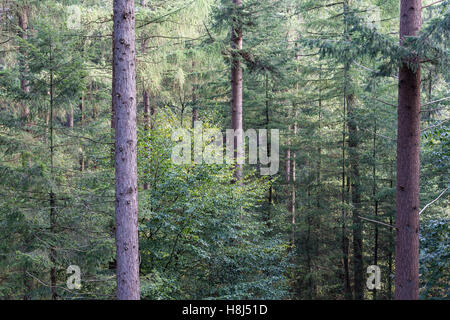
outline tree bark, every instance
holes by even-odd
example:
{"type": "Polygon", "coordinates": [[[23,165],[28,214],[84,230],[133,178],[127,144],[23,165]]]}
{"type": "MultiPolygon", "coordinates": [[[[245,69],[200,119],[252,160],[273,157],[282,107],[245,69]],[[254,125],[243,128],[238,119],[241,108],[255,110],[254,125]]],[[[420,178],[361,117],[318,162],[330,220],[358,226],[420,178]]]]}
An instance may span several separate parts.
{"type": "MultiPolygon", "coordinates": [[[[408,61],[417,64],[417,70],[412,70],[404,60],[399,72],[398,100],[397,167],[396,204],[396,223],[397,227],[395,249],[395,300],[412,300],[418,299],[419,240],[419,193],[420,147],[420,66],[417,61],[408,61]]],[[[417,36],[421,26],[421,0],[402,0],[400,15],[400,39],[401,43],[406,36],[417,36]]]]}
{"type": "Polygon", "coordinates": [[[115,173],[116,181],[115,185],[116,197],[115,205],[116,217],[116,253],[117,267],[116,271],[117,291],[117,300],[140,300],[138,234],[137,170],[136,93],[136,69],[134,0],[114,0],[114,63],[113,104],[115,111],[115,173]]]}
{"type": "MultiPolygon", "coordinates": [[[[237,51],[242,50],[242,40],[243,38],[241,21],[237,18],[233,18],[233,24],[231,34],[231,45],[232,49],[231,60],[231,128],[238,131],[234,138],[234,160],[242,159],[244,154],[243,145],[243,124],[242,117],[243,113],[242,98],[242,76],[243,78],[241,62],[237,51]]],[[[243,167],[242,164],[236,163],[234,175],[235,180],[237,181],[241,180],[243,167]]],[[[232,0],[234,6],[238,8],[242,6],[242,0],[232,0]]]]}

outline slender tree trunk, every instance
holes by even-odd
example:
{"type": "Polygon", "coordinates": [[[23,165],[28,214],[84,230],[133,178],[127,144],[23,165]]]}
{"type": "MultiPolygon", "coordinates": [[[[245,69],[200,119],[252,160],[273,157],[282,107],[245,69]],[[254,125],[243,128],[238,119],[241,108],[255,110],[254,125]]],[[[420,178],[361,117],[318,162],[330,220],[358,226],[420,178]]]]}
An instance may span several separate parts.
{"type": "Polygon", "coordinates": [[[355,300],[362,300],[364,297],[364,283],[363,258],[362,220],[359,217],[361,204],[360,203],[361,194],[360,193],[360,181],[359,164],[358,145],[359,143],[357,126],[355,118],[354,109],[355,99],[353,93],[347,95],[348,128],[349,136],[349,150],[350,172],[351,190],[352,212],[353,234],[353,255],[354,277],[354,282],[355,300]]]}
{"type": "Polygon", "coordinates": [[[83,93],[80,98],[80,102],[79,107],[81,115],[81,122],[80,120],[81,126],[84,126],[85,122],[84,105],[84,100],[83,93]]]}
{"type": "MultiPolygon", "coordinates": [[[[392,300],[392,279],[391,275],[393,274],[393,250],[395,245],[393,240],[394,240],[393,232],[390,230],[389,237],[389,241],[388,262],[388,268],[389,272],[388,281],[388,300],[392,300]]],[[[389,225],[393,226],[393,208],[391,208],[389,212],[389,225]]],[[[393,169],[392,167],[392,171],[390,183],[390,188],[393,189],[393,169]]]]}
{"type": "Polygon", "coordinates": [[[140,300],[138,234],[137,170],[136,93],[136,69],[134,0],[114,0],[114,63],[113,104],[115,111],[115,121],[116,137],[115,141],[116,211],[116,253],[117,267],[116,271],[117,289],[117,300],[140,300]]]}
{"type": "MultiPolygon", "coordinates": [[[[197,97],[196,89],[197,83],[196,85],[197,80],[195,76],[193,79],[192,90],[192,105],[193,103],[192,112],[192,128],[194,128],[194,123],[198,120],[198,116],[197,97]]],[[[192,71],[194,74],[195,70],[195,63],[193,60],[192,65],[192,71]]]]}
{"type": "MultiPolygon", "coordinates": [[[[291,183],[291,198],[290,202],[291,206],[290,211],[291,215],[292,233],[291,237],[292,239],[292,247],[296,246],[295,245],[295,236],[296,214],[296,155],[295,151],[292,151],[291,158],[292,156],[291,166],[292,164],[291,172],[292,176],[291,183]]],[[[293,137],[297,136],[297,124],[295,121],[292,128],[293,137]]],[[[298,114],[298,110],[294,110],[294,119],[296,119],[298,114]]]]}
{"type": "Polygon", "coordinates": [[[342,212],[341,210],[342,218],[342,243],[344,274],[344,295],[345,299],[353,299],[350,282],[349,261],[349,240],[347,235],[346,224],[346,202],[348,198],[348,193],[346,190],[345,159],[345,151],[346,129],[346,104],[345,93],[344,95],[344,105],[343,116],[342,151],[342,185],[341,196],[342,212]]]}
{"type": "MultiPolygon", "coordinates": [[[[22,7],[17,14],[18,18],[19,35],[25,42],[28,38],[28,7],[22,7]]],[[[25,95],[29,94],[30,90],[29,83],[27,77],[28,69],[28,65],[23,56],[19,61],[20,67],[20,85],[21,89],[25,95]]],[[[29,277],[26,273],[26,266],[23,271],[23,279],[25,290],[23,300],[31,300],[31,291],[33,287],[33,281],[27,278],[29,277]]],[[[30,125],[30,121],[28,119],[30,112],[27,102],[22,104],[21,117],[27,121],[28,125],[30,125]]],[[[25,51],[21,44],[19,51],[21,55],[25,55],[25,51]]],[[[28,239],[26,239],[24,244],[28,244],[28,239]]]]}
{"type": "MultiPolygon", "coordinates": [[[[81,119],[80,123],[81,127],[84,127],[85,122],[84,107],[84,100],[83,93],[80,97],[80,102],[79,107],[81,115],[81,119]]],[[[85,169],[85,160],[82,147],[80,147],[79,163],[80,165],[80,172],[83,172],[85,169]]]]}
{"type": "MultiPolygon", "coordinates": [[[[50,116],[49,114],[50,128],[50,174],[52,182],[50,190],[49,198],[50,212],[50,232],[53,237],[56,231],[56,215],[55,200],[55,196],[53,188],[54,172],[54,130],[53,126],[54,110],[54,101],[53,96],[54,92],[53,83],[53,67],[51,67],[50,72],[50,116]]],[[[56,279],[56,248],[52,245],[50,249],[50,257],[51,265],[50,272],[51,290],[51,294],[52,300],[57,300],[56,279]]],[[[50,44],[50,62],[52,65],[52,47],[50,44]]]]}
{"type": "MultiPolygon", "coordinates": [[[[269,78],[267,72],[265,74],[265,110],[266,122],[265,124],[267,132],[269,132],[270,122],[270,115],[269,94],[269,78]]],[[[269,229],[271,228],[271,223],[270,225],[271,217],[271,212],[273,204],[273,190],[272,183],[270,183],[268,201],[269,203],[269,207],[266,219],[266,224],[269,229]]],[[[269,144],[267,150],[269,156],[271,153],[271,147],[269,144]]],[[[259,148],[259,134],[257,137],[257,144],[259,148]]]]}
{"type": "MultiPolygon", "coordinates": [[[[420,67],[417,61],[408,61],[417,64],[417,70],[412,70],[408,65],[405,60],[399,71],[398,100],[398,126],[397,149],[397,174],[396,197],[396,223],[397,229],[395,251],[395,300],[407,300],[418,299],[419,237],[419,205],[420,137],[420,67]]],[[[421,26],[421,0],[402,0],[400,15],[400,37],[401,41],[408,36],[417,36],[421,26]]]]}
{"type": "MultiPolygon", "coordinates": [[[[360,203],[361,194],[360,183],[358,146],[359,142],[357,123],[355,117],[355,98],[352,86],[352,80],[350,74],[350,62],[346,62],[345,67],[345,78],[347,113],[347,121],[349,140],[348,144],[349,148],[350,175],[351,187],[353,242],[354,290],[354,298],[361,301],[364,297],[364,282],[363,257],[362,221],[359,217],[361,204],[360,203]]],[[[350,2],[350,0],[345,0],[344,5],[345,40],[350,40],[347,22],[350,2]]]]}
{"type": "MultiPolygon", "coordinates": [[[[115,115],[116,111],[115,102],[117,97],[116,94],[116,90],[115,86],[116,80],[116,61],[115,63],[116,58],[115,37],[115,28],[113,28],[112,35],[112,81],[111,96],[112,100],[111,105],[111,121],[110,125],[111,129],[111,136],[115,136],[116,121],[116,117],[115,115]]],[[[115,145],[111,145],[110,155],[112,164],[114,162],[115,154],[115,145]]],[[[94,103],[93,114],[93,119],[96,119],[97,115],[97,109],[94,103]]]]}
{"type": "MultiPolygon", "coordinates": [[[[376,173],[376,169],[377,143],[376,138],[377,130],[376,107],[374,110],[374,121],[373,144],[373,188],[372,193],[374,201],[374,211],[375,217],[378,217],[378,201],[376,197],[377,189],[376,173]]],[[[374,233],[374,260],[373,264],[378,266],[378,241],[379,235],[378,226],[376,223],[374,227],[375,228],[374,233]]],[[[373,290],[373,300],[377,300],[377,290],[375,287],[373,290]]]]}
{"type": "MultiPolygon", "coordinates": [[[[238,159],[243,159],[244,154],[243,145],[243,122],[242,118],[243,114],[242,95],[242,78],[243,76],[241,63],[238,51],[242,49],[242,41],[243,39],[241,22],[239,18],[234,18],[231,34],[232,57],[231,62],[231,128],[238,131],[234,138],[234,158],[237,162],[238,159]]],[[[235,168],[234,177],[237,181],[241,180],[243,167],[242,164],[237,163],[235,168]]],[[[242,0],[232,0],[235,7],[238,8],[242,6],[242,0]]]]}
{"type": "MultiPolygon", "coordinates": [[[[146,131],[150,130],[151,126],[152,126],[151,123],[152,122],[150,109],[149,96],[148,92],[146,88],[143,89],[144,110],[144,127],[146,131]]],[[[146,180],[146,182],[144,182],[143,188],[144,190],[148,190],[149,188],[149,184],[146,180]]]]}
{"type": "MultiPolygon", "coordinates": [[[[28,39],[28,9],[25,5],[24,7],[20,8],[17,14],[18,18],[19,35],[22,40],[25,41],[28,39]]],[[[25,57],[21,57],[19,62],[20,66],[20,86],[23,92],[27,95],[30,91],[29,82],[27,78],[28,68],[28,64],[25,57]]],[[[26,102],[22,104],[21,116],[25,119],[29,118],[30,110],[26,102]]],[[[25,53],[22,44],[19,49],[19,51],[23,56],[25,53]]],[[[29,125],[29,121],[27,120],[27,121],[29,125]]]]}

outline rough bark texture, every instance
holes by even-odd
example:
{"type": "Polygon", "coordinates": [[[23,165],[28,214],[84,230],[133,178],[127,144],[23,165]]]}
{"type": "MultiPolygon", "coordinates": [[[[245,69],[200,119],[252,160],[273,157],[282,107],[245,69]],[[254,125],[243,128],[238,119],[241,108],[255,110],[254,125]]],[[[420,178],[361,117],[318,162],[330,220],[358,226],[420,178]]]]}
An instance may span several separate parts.
{"type": "Polygon", "coordinates": [[[115,109],[115,171],[116,181],[115,185],[116,195],[116,253],[117,267],[116,271],[117,283],[117,299],[122,300],[140,300],[138,233],[137,173],[136,146],[137,148],[136,117],[136,72],[134,0],[114,0],[114,7],[114,90],[113,104],[115,109]]]}
{"type": "MultiPolygon", "coordinates": [[[[397,174],[396,197],[396,224],[397,228],[395,246],[395,299],[400,300],[418,299],[419,238],[419,179],[420,161],[419,157],[420,145],[420,65],[415,72],[404,62],[399,71],[398,102],[398,126],[397,149],[397,174]]],[[[400,16],[400,40],[407,36],[417,36],[421,25],[421,0],[402,0],[400,16]]]]}
{"type": "MultiPolygon", "coordinates": [[[[240,59],[237,51],[242,49],[242,28],[239,19],[233,19],[233,25],[231,33],[232,56],[231,65],[231,128],[235,130],[241,130],[234,138],[234,159],[236,160],[244,156],[243,143],[243,131],[242,133],[243,126],[242,115],[243,111],[242,100],[242,68],[240,59]]],[[[234,177],[238,182],[242,176],[242,165],[237,163],[235,170],[234,177]]],[[[242,6],[242,0],[232,0],[233,4],[237,7],[242,6]]]]}

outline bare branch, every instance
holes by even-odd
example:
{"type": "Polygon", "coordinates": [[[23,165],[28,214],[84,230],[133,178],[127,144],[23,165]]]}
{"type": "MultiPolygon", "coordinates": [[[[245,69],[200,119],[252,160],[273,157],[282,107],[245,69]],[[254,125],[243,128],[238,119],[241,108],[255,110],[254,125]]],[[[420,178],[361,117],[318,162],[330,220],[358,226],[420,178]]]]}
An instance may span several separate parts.
{"type": "Polygon", "coordinates": [[[449,188],[447,187],[445,190],[440,193],[438,197],[426,205],[419,213],[419,215],[429,206],[431,205],[439,199],[449,188]]]}

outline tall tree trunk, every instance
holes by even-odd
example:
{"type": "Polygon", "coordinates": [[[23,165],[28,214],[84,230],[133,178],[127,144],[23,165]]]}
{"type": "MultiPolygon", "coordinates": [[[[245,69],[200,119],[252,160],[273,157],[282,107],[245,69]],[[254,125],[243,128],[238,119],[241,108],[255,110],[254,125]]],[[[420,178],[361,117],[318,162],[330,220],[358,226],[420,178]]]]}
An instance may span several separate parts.
{"type": "MultiPolygon", "coordinates": [[[[80,97],[80,102],[79,107],[81,115],[81,119],[80,123],[81,127],[84,127],[85,122],[84,107],[84,97],[82,93],[80,97]]],[[[79,161],[80,167],[80,172],[83,172],[85,169],[85,160],[83,150],[81,146],[80,149],[79,161]]]]}
{"type": "MultiPolygon", "coordinates": [[[[420,67],[417,61],[409,61],[417,64],[417,70],[412,70],[408,65],[407,61],[404,61],[399,71],[398,100],[397,173],[396,198],[396,223],[397,229],[395,251],[395,299],[400,300],[409,299],[418,299],[419,238],[419,181],[420,159],[420,67]]],[[[420,30],[421,22],[421,0],[402,0],[400,15],[400,38],[402,42],[406,36],[416,36],[420,30]]]]}
{"type": "MultiPolygon", "coordinates": [[[[295,245],[295,235],[296,213],[296,155],[295,151],[291,151],[292,153],[291,155],[292,159],[291,163],[292,167],[291,170],[292,178],[290,182],[291,182],[291,197],[290,204],[291,222],[292,226],[291,235],[292,247],[296,246],[295,245]]],[[[293,137],[297,136],[297,124],[295,121],[292,128],[293,137]]],[[[294,110],[294,119],[296,119],[298,114],[298,110],[294,110]]]]}
{"type": "MultiPolygon", "coordinates": [[[[394,242],[394,236],[392,231],[392,227],[389,233],[389,240],[388,261],[388,268],[389,272],[388,277],[388,281],[387,296],[388,300],[392,300],[392,283],[393,265],[393,251],[395,245],[394,242]]],[[[389,225],[393,227],[393,220],[394,208],[390,208],[389,211],[389,225]]],[[[393,188],[393,173],[394,169],[393,167],[391,173],[390,185],[391,191],[393,188]]]]}
{"type": "Polygon", "coordinates": [[[117,300],[140,300],[138,234],[138,210],[137,171],[136,92],[135,16],[133,0],[114,0],[114,64],[113,103],[115,111],[115,127],[116,131],[115,138],[115,171],[116,181],[115,185],[116,197],[116,256],[117,266],[116,270],[117,290],[117,300]]]}
{"type": "MultiPolygon", "coordinates": [[[[267,72],[265,74],[265,111],[266,121],[265,126],[268,133],[269,131],[270,124],[270,120],[269,89],[269,78],[267,72]]],[[[273,190],[272,183],[270,183],[268,201],[269,207],[266,218],[266,224],[269,229],[271,228],[271,224],[270,223],[272,215],[271,213],[273,204],[273,190]]],[[[271,147],[269,144],[267,150],[269,156],[271,153],[271,147]]],[[[257,144],[259,148],[259,134],[257,137],[257,144]]],[[[259,167],[258,170],[259,172],[259,167]]]]}
{"type": "MultiPolygon", "coordinates": [[[[243,122],[242,118],[243,114],[242,95],[242,78],[243,76],[241,63],[238,51],[242,49],[242,41],[243,37],[242,32],[242,24],[239,18],[233,18],[233,24],[231,34],[232,59],[231,60],[231,128],[238,131],[234,138],[234,158],[237,162],[239,159],[243,159],[244,154],[243,145],[243,122]]],[[[242,176],[243,165],[238,163],[237,163],[235,168],[234,177],[238,182],[242,176]]],[[[232,0],[235,7],[238,8],[242,6],[242,0],[232,0]]]]}
{"type": "MultiPolygon", "coordinates": [[[[193,103],[192,112],[192,128],[194,128],[194,123],[198,120],[198,116],[197,97],[196,88],[197,84],[197,80],[195,76],[194,75],[192,86],[192,105],[193,103]]],[[[192,71],[194,74],[195,70],[195,61],[193,61],[192,64],[192,71]]]]}
{"type": "MultiPolygon", "coordinates": [[[[350,74],[350,60],[345,65],[345,83],[347,110],[347,121],[349,141],[349,155],[350,173],[351,189],[353,238],[354,294],[354,298],[361,301],[364,297],[364,284],[363,255],[362,222],[359,217],[360,211],[360,200],[361,196],[360,183],[358,146],[359,142],[357,123],[355,117],[355,100],[354,91],[352,87],[352,80],[350,74]]],[[[345,36],[346,40],[350,40],[348,25],[348,16],[350,0],[345,0],[343,5],[344,9],[345,36]]]]}
{"type": "MultiPolygon", "coordinates": [[[[145,84],[144,83],[142,93],[143,93],[144,115],[144,128],[147,132],[152,128],[152,124],[151,124],[153,120],[151,117],[150,104],[150,99],[148,90],[145,86],[145,84]]],[[[141,44],[141,48],[142,54],[145,54],[147,47],[147,40],[143,40],[141,44]]],[[[143,185],[143,189],[146,190],[150,189],[149,188],[149,184],[146,180],[143,185]]],[[[145,1],[141,1],[141,6],[145,6],[145,1]]]]}
{"type": "MultiPolygon", "coordinates": [[[[53,65],[50,70],[50,113],[49,117],[50,125],[50,176],[52,181],[49,195],[50,215],[49,214],[50,222],[50,232],[53,237],[56,231],[56,215],[55,200],[55,196],[53,188],[54,172],[54,129],[53,125],[54,111],[54,100],[53,93],[54,95],[53,80],[53,65]]],[[[53,244],[50,249],[50,257],[51,265],[50,272],[51,290],[51,294],[52,300],[57,300],[56,281],[56,249],[53,244]]],[[[53,64],[52,57],[52,47],[50,44],[50,61],[51,65],[53,64]]]]}
{"type": "Polygon", "coordinates": [[[362,222],[359,216],[361,204],[360,203],[360,198],[361,198],[358,148],[359,141],[358,136],[358,131],[354,112],[355,98],[353,93],[347,95],[348,128],[349,136],[349,154],[350,170],[351,192],[353,235],[353,255],[354,277],[354,284],[355,300],[362,300],[364,297],[364,282],[363,259],[363,255],[362,222]]]}
{"type": "MultiPolygon", "coordinates": [[[[152,119],[151,118],[150,106],[148,90],[145,88],[143,89],[144,115],[144,128],[146,131],[150,130],[151,126],[152,119]]],[[[146,182],[144,182],[143,188],[144,190],[148,190],[149,188],[149,184],[146,180],[146,182]]]]}
{"type": "MultiPolygon", "coordinates": [[[[20,86],[22,91],[27,95],[30,91],[29,82],[27,78],[28,69],[28,65],[25,57],[23,56],[25,53],[21,44],[19,50],[22,56],[19,63],[20,65],[20,86]]],[[[22,40],[25,41],[28,39],[28,9],[25,5],[24,7],[19,8],[17,13],[18,19],[19,35],[22,40]]],[[[26,102],[22,104],[21,116],[25,119],[29,117],[30,110],[26,102]]],[[[27,121],[29,125],[29,121],[27,120],[27,121]]]]}
{"type": "MultiPolygon", "coordinates": [[[[377,133],[377,125],[376,112],[376,108],[374,108],[374,120],[373,143],[373,188],[372,193],[374,204],[374,213],[375,217],[378,217],[378,202],[376,193],[377,193],[376,169],[377,143],[376,139],[377,133]]],[[[378,226],[376,223],[374,227],[375,228],[374,233],[374,251],[373,264],[378,266],[378,241],[379,235],[378,226]]],[[[375,287],[373,290],[373,300],[377,300],[377,290],[375,287]]]]}
{"type": "MultiPolygon", "coordinates": [[[[111,105],[111,121],[110,125],[111,129],[111,136],[115,136],[116,120],[116,115],[115,117],[116,109],[115,105],[116,97],[115,85],[116,81],[116,64],[115,60],[116,60],[115,37],[115,30],[113,27],[112,36],[112,42],[111,40],[112,47],[112,81],[111,96],[112,100],[111,105]]],[[[111,157],[111,163],[115,162],[114,161],[115,153],[115,145],[111,145],[110,155],[111,157]]],[[[96,104],[94,104],[93,113],[93,119],[95,120],[97,116],[97,109],[96,104]]]]}
{"type": "Polygon", "coordinates": [[[353,297],[351,290],[350,280],[349,263],[349,240],[347,235],[346,220],[346,204],[348,200],[348,192],[346,189],[345,159],[345,151],[346,129],[346,104],[345,93],[344,96],[343,124],[342,143],[342,180],[341,201],[342,209],[341,213],[342,217],[342,226],[341,224],[342,232],[342,251],[343,255],[344,277],[344,295],[345,299],[352,299],[353,297]]]}

